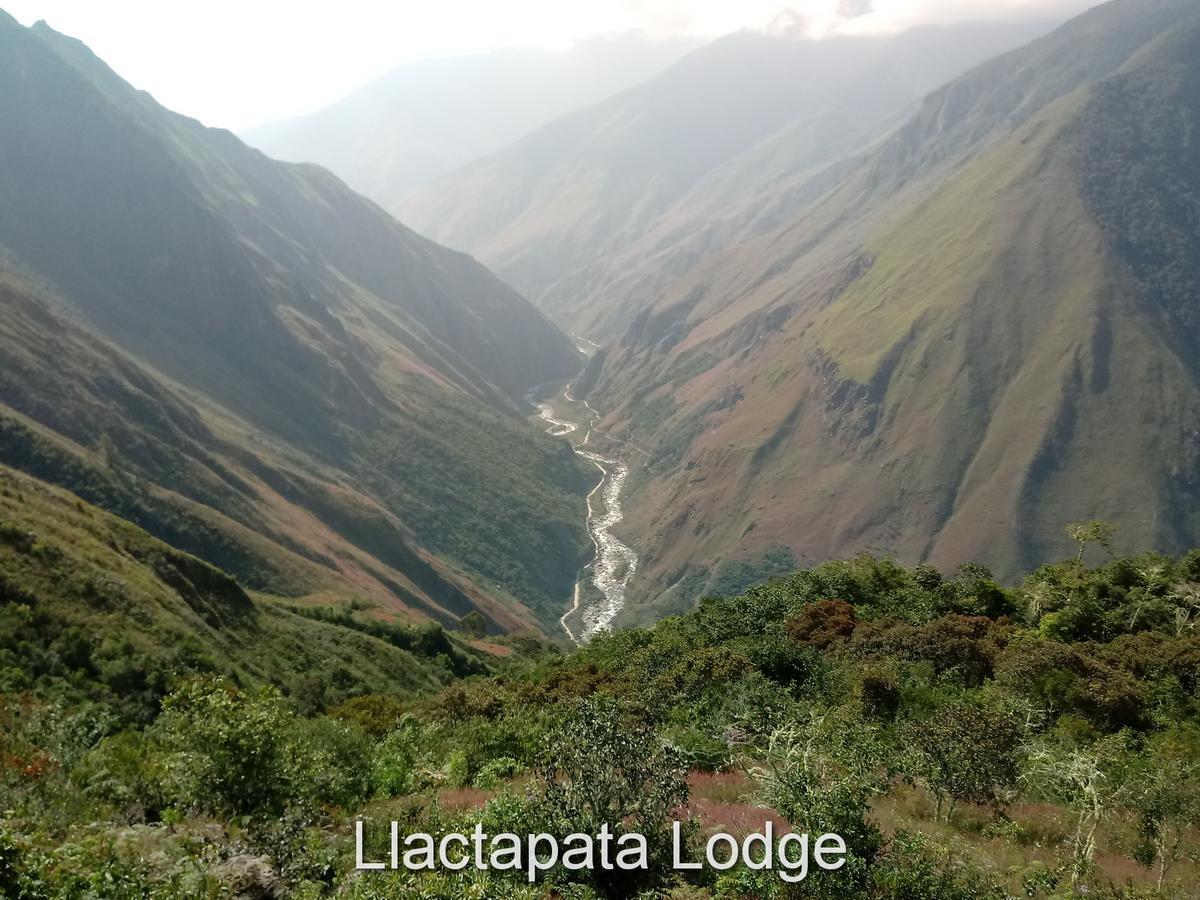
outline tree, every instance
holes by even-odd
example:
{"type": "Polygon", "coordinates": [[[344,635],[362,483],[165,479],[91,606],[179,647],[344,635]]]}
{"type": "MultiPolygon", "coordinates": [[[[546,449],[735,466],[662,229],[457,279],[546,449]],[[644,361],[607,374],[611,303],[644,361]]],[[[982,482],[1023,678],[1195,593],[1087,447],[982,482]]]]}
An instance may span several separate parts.
{"type": "Polygon", "coordinates": [[[1188,829],[1200,824],[1200,730],[1194,727],[1177,729],[1155,736],[1133,763],[1127,779],[1130,786],[1129,805],[1138,818],[1140,842],[1133,852],[1136,860],[1148,868],[1157,868],[1157,885],[1161,890],[1168,867],[1181,858],[1186,842],[1188,829]]]}
{"type": "Polygon", "coordinates": [[[1116,530],[1116,526],[1110,523],[1099,520],[1092,520],[1081,523],[1073,523],[1067,526],[1067,534],[1080,544],[1076,561],[1078,565],[1082,565],[1083,557],[1086,547],[1090,543],[1095,543],[1107,550],[1111,550],[1111,539],[1116,530]]]}
{"type": "Polygon", "coordinates": [[[535,795],[536,817],[542,819],[547,831],[564,835],[577,832],[595,835],[606,823],[614,834],[637,833],[645,837],[651,863],[651,872],[595,870],[591,875],[603,891],[612,896],[630,896],[665,874],[671,855],[671,825],[674,813],[688,802],[687,770],[677,749],[665,744],[652,729],[630,719],[615,701],[600,695],[583,700],[548,736],[538,774],[540,785],[535,795]]]}
{"type": "Polygon", "coordinates": [[[474,610],[461,617],[458,624],[458,630],[465,636],[476,639],[480,639],[486,636],[487,624],[486,620],[482,614],[477,610],[474,610]]]}
{"type": "Polygon", "coordinates": [[[1065,593],[1048,580],[1038,579],[1027,585],[1023,594],[1025,605],[1025,619],[1032,626],[1036,627],[1044,614],[1061,608],[1067,598],[1065,593]]]}
{"type": "Polygon", "coordinates": [[[907,724],[902,732],[904,745],[911,748],[911,775],[925,784],[937,799],[937,818],[941,820],[944,807],[947,820],[959,802],[972,802],[998,809],[1005,806],[1019,781],[1022,748],[1028,733],[1028,716],[1014,705],[981,704],[964,701],[955,701],[941,707],[929,717],[907,724]]]}
{"type": "Polygon", "coordinates": [[[174,752],[168,771],[180,801],[217,812],[239,815],[281,811],[288,795],[286,733],[291,717],[274,688],[251,693],[239,692],[217,678],[205,677],[191,680],[164,700],[162,715],[154,727],[167,747],[174,752]]]}
{"type": "Polygon", "coordinates": [[[819,893],[822,885],[830,885],[831,896],[843,897],[865,890],[873,863],[884,843],[881,831],[869,818],[870,802],[884,791],[887,779],[882,774],[879,731],[859,718],[854,711],[844,707],[819,715],[810,715],[775,731],[770,740],[765,760],[749,772],[759,782],[762,801],[793,823],[819,823],[820,829],[842,836],[849,851],[846,864],[839,872],[836,882],[822,882],[814,888],[819,893]]]}
{"type": "Polygon", "coordinates": [[[1167,597],[1174,605],[1174,624],[1176,636],[1182,636],[1185,631],[1190,631],[1194,629],[1196,619],[1200,616],[1200,585],[1194,582],[1187,581],[1174,585],[1167,597]]]}
{"type": "Polygon", "coordinates": [[[808,604],[785,621],[785,630],[789,638],[796,643],[824,650],[849,639],[857,626],[856,613],[852,605],[843,600],[827,599],[808,604]]]}
{"type": "Polygon", "coordinates": [[[1123,735],[1113,735],[1099,740],[1087,747],[1066,747],[1044,744],[1033,749],[1029,754],[1023,780],[1048,799],[1068,806],[1075,813],[1075,828],[1072,837],[1072,885],[1077,884],[1093,869],[1097,828],[1117,804],[1124,786],[1118,775],[1125,744],[1123,735]]]}

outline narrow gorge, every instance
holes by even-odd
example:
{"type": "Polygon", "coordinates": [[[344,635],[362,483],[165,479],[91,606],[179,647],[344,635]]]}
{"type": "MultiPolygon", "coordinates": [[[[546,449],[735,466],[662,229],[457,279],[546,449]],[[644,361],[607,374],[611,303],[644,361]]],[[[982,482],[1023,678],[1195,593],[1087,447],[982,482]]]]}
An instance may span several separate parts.
{"type": "Polygon", "coordinates": [[[638,558],[634,550],[614,535],[612,530],[622,521],[621,494],[629,473],[628,465],[619,458],[604,455],[588,449],[599,414],[584,401],[576,401],[567,390],[553,399],[564,410],[578,407],[586,428],[580,441],[571,440],[571,435],[578,435],[581,423],[558,417],[572,414],[566,411],[560,412],[547,400],[539,404],[539,416],[546,424],[547,434],[568,439],[576,453],[596,466],[604,476],[587,497],[587,527],[595,548],[593,559],[581,571],[574,587],[572,607],[559,619],[564,631],[573,644],[581,645],[609,626],[624,606],[627,586],[637,570],[638,558]]]}

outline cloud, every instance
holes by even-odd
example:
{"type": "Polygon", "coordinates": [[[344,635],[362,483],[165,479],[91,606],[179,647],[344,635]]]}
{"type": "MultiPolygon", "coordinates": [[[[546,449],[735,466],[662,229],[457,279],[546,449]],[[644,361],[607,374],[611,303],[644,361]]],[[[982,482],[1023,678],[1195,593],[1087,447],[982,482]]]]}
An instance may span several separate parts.
{"type": "MultiPolygon", "coordinates": [[[[792,0],[787,17],[791,24],[787,34],[817,38],[838,35],[895,33],[918,25],[946,24],[971,20],[1001,20],[1019,18],[1066,18],[1096,4],[1099,0],[792,0]]],[[[743,16],[750,16],[752,6],[760,9],[764,15],[759,26],[749,26],[779,34],[779,22],[783,20],[773,8],[760,4],[758,0],[745,0],[741,6],[743,16]]]]}
{"type": "Polygon", "coordinates": [[[707,40],[737,30],[790,22],[789,34],[812,36],[887,33],[920,24],[1027,15],[1065,15],[1098,1],[1090,0],[737,0],[590,0],[581,3],[558,0],[437,0],[391,0],[386,4],[375,0],[204,0],[107,0],[103,4],[66,0],[0,0],[8,11],[27,24],[46,17],[54,27],[83,40],[125,76],[172,107],[215,124],[239,127],[314,110],[395,67],[416,59],[475,53],[506,47],[562,48],[597,35],[638,30],[657,37],[680,36],[707,40]]]}
{"type": "Polygon", "coordinates": [[[848,19],[867,15],[873,12],[873,0],[840,0],[837,8],[837,12],[840,17],[848,19]]]}

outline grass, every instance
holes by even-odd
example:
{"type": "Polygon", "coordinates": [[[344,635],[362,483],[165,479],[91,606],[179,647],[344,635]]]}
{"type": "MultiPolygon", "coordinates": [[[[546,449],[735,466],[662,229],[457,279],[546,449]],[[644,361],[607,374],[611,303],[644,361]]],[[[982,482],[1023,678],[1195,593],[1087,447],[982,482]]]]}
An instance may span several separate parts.
{"type": "MultiPolygon", "coordinates": [[[[456,674],[444,661],[407,650],[358,628],[298,615],[268,595],[246,593],[230,576],[149,536],[143,531],[67,493],[4,467],[0,469],[0,690],[110,703],[136,719],[153,714],[159,698],[176,677],[188,672],[211,671],[227,675],[238,684],[276,684],[307,709],[318,709],[352,695],[369,692],[416,694],[447,684],[456,674]]],[[[486,656],[461,647],[456,652],[477,661],[486,656]]]]}

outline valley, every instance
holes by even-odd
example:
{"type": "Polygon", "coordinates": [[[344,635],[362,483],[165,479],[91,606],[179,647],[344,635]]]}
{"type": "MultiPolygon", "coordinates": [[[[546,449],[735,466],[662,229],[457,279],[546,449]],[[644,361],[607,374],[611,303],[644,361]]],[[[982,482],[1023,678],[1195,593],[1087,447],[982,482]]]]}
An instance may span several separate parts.
{"type": "Polygon", "coordinates": [[[601,473],[601,479],[588,495],[586,524],[595,549],[594,556],[581,571],[574,586],[571,607],[558,621],[572,643],[580,645],[610,627],[624,607],[627,588],[637,571],[638,557],[634,550],[612,532],[623,521],[622,494],[629,475],[629,466],[621,457],[620,450],[609,450],[605,456],[591,448],[593,433],[597,435],[597,443],[609,443],[619,448],[619,444],[605,439],[594,427],[601,417],[587,402],[574,400],[568,387],[550,400],[538,403],[539,417],[547,426],[547,434],[569,440],[574,452],[594,465],[601,473]]]}
{"type": "MultiPolygon", "coordinates": [[[[386,4],[273,10],[269,41],[250,13],[203,45],[224,63],[245,42],[278,81],[238,89],[291,90],[282,24],[367,30],[389,43],[377,78],[318,112],[242,132],[267,150],[167,107],[56,25],[0,12],[0,898],[19,900],[1007,900],[1200,900],[1200,0],[1023,0],[1002,16],[983,0],[806,0],[803,10],[734,29],[599,32],[566,48],[479,45],[464,57],[411,58],[394,43],[395,14],[424,48],[437,23],[386,4]],[[569,834],[638,836],[648,861],[632,868],[538,857],[481,867],[396,862],[404,844],[512,831],[557,848],[569,834]],[[749,859],[750,836],[803,830],[839,839],[845,866],[794,884],[749,859]],[[721,834],[744,860],[686,869],[721,834]]],[[[129,53],[91,36],[110,20],[137,43],[171,47],[160,26],[110,5],[84,30],[124,68],[129,53]]],[[[548,7],[497,6],[519,40],[547,41],[548,7]]],[[[370,53],[354,39],[304,55],[315,79],[345,51],[370,53]]],[[[646,24],[642,2],[609,4],[616,24],[646,24]]]]}

